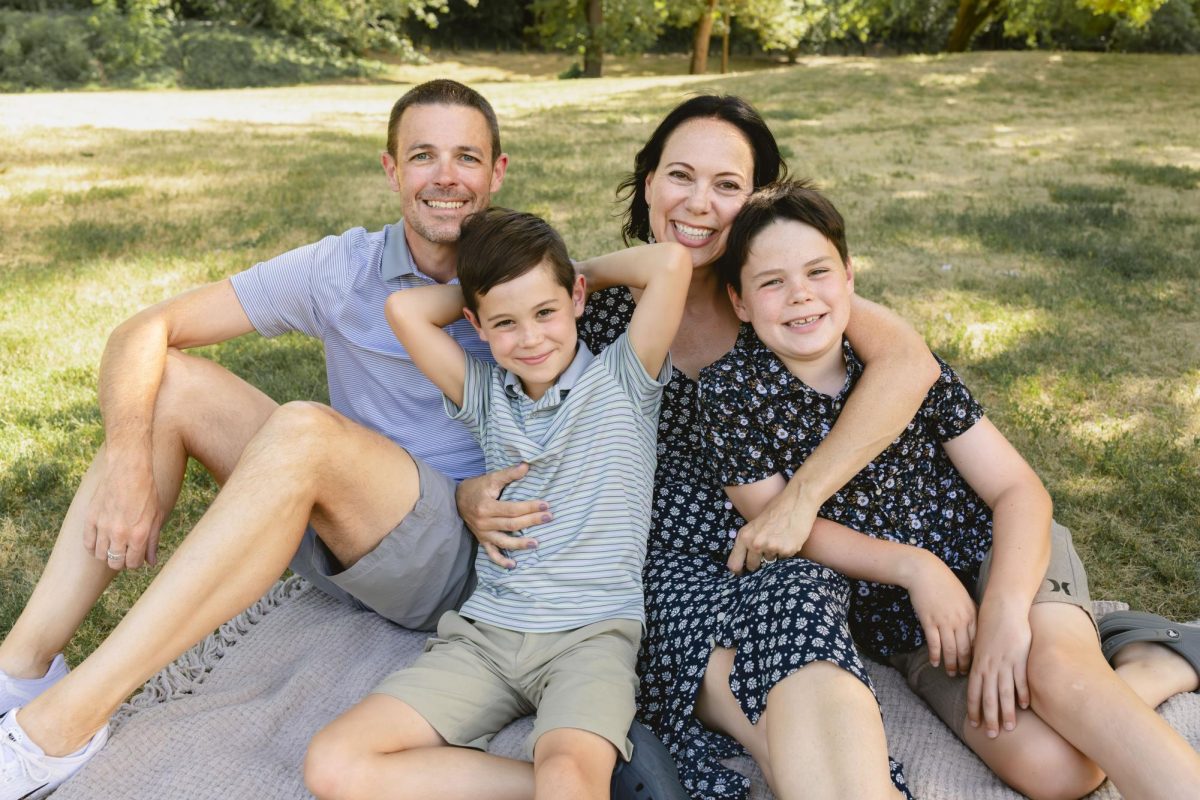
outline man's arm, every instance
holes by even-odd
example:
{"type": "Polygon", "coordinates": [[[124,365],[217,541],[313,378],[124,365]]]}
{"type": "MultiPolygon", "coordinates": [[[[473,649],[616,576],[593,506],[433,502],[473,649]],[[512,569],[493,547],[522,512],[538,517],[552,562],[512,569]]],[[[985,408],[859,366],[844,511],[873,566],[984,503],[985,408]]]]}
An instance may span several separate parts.
{"type": "Polygon", "coordinates": [[[628,329],[628,335],[632,348],[648,373],[653,376],[661,370],[681,319],[692,272],[691,259],[685,248],[675,243],[659,243],[634,247],[578,263],[577,270],[585,276],[589,285],[606,286],[623,285],[642,290],[628,329]]]}
{"type": "Polygon", "coordinates": [[[463,402],[466,367],[464,352],[460,346],[443,328],[462,316],[463,298],[461,289],[456,285],[429,285],[395,292],[388,298],[385,308],[387,319],[395,334],[419,369],[455,404],[461,406],[463,402]]]}
{"type": "Polygon", "coordinates": [[[108,338],[100,366],[99,397],[105,432],[104,479],[89,502],[84,529],[84,546],[104,561],[107,548],[126,552],[126,567],[138,567],[145,561],[155,564],[162,514],[152,468],[152,430],[154,411],[169,349],[185,349],[224,341],[254,330],[228,279],[181,294],[143,310],[119,325],[108,338]]]}
{"type": "Polygon", "coordinates": [[[777,496],[763,509],[761,514],[741,530],[749,550],[759,552],[777,550],[776,538],[784,535],[807,536],[822,504],[882,451],[906,428],[940,373],[939,366],[917,332],[898,315],[870,301],[855,296],[846,334],[865,367],[834,427],[777,496]]]}

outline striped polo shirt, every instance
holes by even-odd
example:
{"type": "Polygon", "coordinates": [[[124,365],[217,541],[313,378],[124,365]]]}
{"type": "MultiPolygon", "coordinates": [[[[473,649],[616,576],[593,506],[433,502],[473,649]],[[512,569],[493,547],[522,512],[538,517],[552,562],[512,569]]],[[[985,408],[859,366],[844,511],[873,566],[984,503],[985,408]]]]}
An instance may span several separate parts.
{"type": "Polygon", "coordinates": [[[537,402],[525,395],[517,376],[468,355],[462,408],[446,398],[446,412],[465,423],[480,439],[488,471],[503,468],[525,461],[531,466],[525,477],[508,485],[501,499],[514,501],[540,499],[549,503],[554,519],[527,532],[540,543],[536,549],[510,552],[517,567],[508,571],[490,561],[481,549],[476,557],[477,587],[460,611],[467,618],[522,632],[565,631],[611,618],[644,621],[641,575],[650,523],[651,497],[656,460],[657,421],[663,387],[670,378],[671,366],[665,363],[657,380],[648,375],[624,334],[598,356],[593,356],[581,341],[573,362],[537,402]]]}
{"type": "MultiPolygon", "coordinates": [[[[484,460],[476,441],[463,424],[440,413],[442,394],[415,366],[385,320],[385,301],[392,292],[436,282],[421,272],[414,263],[400,222],[373,233],[359,227],[281,255],[231,277],[234,290],[254,328],[268,338],[295,331],[323,340],[331,406],[346,417],[380,433],[456,481],[482,473],[484,460]]],[[[471,356],[491,362],[490,351],[464,319],[446,329],[471,356]]]]}

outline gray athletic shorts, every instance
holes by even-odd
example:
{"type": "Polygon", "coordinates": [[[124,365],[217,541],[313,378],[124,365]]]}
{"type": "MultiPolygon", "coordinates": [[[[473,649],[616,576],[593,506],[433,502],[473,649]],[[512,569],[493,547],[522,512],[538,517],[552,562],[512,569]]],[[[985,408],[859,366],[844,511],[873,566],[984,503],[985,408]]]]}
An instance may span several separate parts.
{"type": "MultiPolygon", "coordinates": [[[[967,715],[967,697],[968,679],[966,675],[949,676],[943,667],[933,667],[929,662],[927,646],[916,651],[890,657],[889,662],[905,676],[910,687],[960,739],[964,737],[967,715]]],[[[1053,521],[1051,531],[1051,555],[1042,585],[1033,599],[1033,603],[1052,602],[1074,605],[1085,612],[1095,628],[1096,621],[1092,608],[1085,568],[1073,546],[1069,529],[1053,521]]],[[[990,573],[991,557],[990,551],[982,565],[974,594],[977,603],[981,600],[990,573]]]]}
{"type": "Polygon", "coordinates": [[[455,502],[455,482],[414,456],[420,480],[420,495],[412,511],[387,534],[376,547],[348,568],[343,568],[309,525],[289,568],[326,593],[355,607],[370,610],[401,626],[417,630],[435,630],[442,613],[459,608],[475,588],[474,557],[477,546],[476,541],[458,514],[455,502]]]}

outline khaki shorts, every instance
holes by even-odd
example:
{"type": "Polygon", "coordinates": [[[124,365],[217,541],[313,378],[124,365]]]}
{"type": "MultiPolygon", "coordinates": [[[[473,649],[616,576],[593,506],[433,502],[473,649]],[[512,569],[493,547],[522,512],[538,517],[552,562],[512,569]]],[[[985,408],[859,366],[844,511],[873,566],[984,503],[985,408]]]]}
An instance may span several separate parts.
{"type": "Polygon", "coordinates": [[[344,569],[309,525],[289,567],[322,591],[357,608],[368,609],[403,627],[419,630],[433,630],[444,612],[460,607],[475,589],[474,559],[477,543],[457,513],[454,481],[413,455],[418,472],[421,493],[412,511],[385,536],[375,548],[349,567],[344,569]]]}
{"type": "Polygon", "coordinates": [[[635,667],[641,636],[641,623],[634,620],[607,620],[564,632],[524,633],[470,621],[451,610],[439,621],[437,635],[428,640],[425,651],[410,667],[388,676],[372,691],[398,698],[416,710],[449,744],[485,750],[493,735],[514,719],[537,712],[534,729],[527,742],[527,756],[531,757],[539,736],[554,729],[573,728],[591,732],[611,742],[625,761],[633,755],[627,735],[634,717],[638,680],[635,667]]]}
{"type": "MultiPolygon", "coordinates": [[[[927,646],[915,651],[890,657],[888,662],[906,676],[909,686],[959,738],[963,739],[967,716],[967,696],[968,680],[966,675],[949,676],[942,667],[933,667],[929,662],[927,646]]],[[[1095,628],[1096,621],[1092,608],[1085,569],[1072,543],[1070,530],[1053,521],[1051,531],[1051,555],[1044,580],[1032,603],[1055,602],[1077,606],[1086,613],[1095,628]]],[[[992,555],[990,551],[981,566],[974,594],[977,603],[981,601],[990,573],[992,555]]]]}

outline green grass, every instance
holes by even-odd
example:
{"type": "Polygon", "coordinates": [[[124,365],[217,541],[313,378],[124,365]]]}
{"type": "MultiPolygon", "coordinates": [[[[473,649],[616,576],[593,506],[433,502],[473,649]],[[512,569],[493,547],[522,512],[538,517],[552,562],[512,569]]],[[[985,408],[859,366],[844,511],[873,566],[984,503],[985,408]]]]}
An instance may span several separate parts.
{"type": "MultiPolygon", "coordinates": [[[[564,68],[555,61],[463,59],[462,73],[477,84],[497,106],[512,167],[496,202],[545,214],[562,230],[574,254],[587,255],[621,246],[613,190],[658,118],[695,90],[741,93],[764,110],[788,155],[792,174],[815,177],[846,214],[860,293],[890,305],[915,323],[935,349],[957,365],[996,421],[1043,476],[1090,569],[1093,594],[1181,617],[1200,617],[1200,271],[1200,98],[1195,57],[1028,53],[881,60],[814,58],[792,68],[693,78],[664,74],[663,61],[624,62],[619,77],[590,81],[539,80],[564,68]]],[[[108,330],[135,310],[201,282],[227,276],[263,258],[358,224],[377,229],[399,213],[377,164],[388,110],[403,86],[346,85],[232,92],[171,92],[6,96],[0,133],[0,474],[0,632],[19,612],[53,543],[61,515],[102,434],[94,393],[96,367],[108,330]]],[[[294,336],[271,342],[250,337],[208,350],[211,357],[253,380],[278,400],[325,397],[319,346],[294,336]]],[[[149,572],[123,576],[87,622],[71,657],[89,652],[149,580],[149,572]]],[[[163,538],[167,554],[203,511],[214,486],[195,469],[163,538]]]]}

